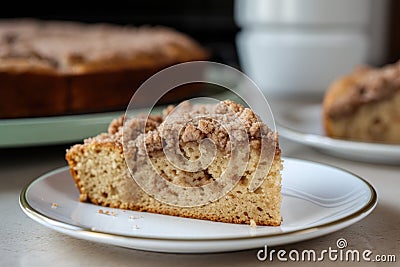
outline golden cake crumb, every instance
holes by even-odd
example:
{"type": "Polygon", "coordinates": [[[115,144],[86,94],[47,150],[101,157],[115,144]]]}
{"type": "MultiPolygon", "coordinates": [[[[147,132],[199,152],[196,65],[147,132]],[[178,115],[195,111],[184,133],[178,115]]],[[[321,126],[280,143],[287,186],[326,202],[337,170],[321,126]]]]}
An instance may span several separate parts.
{"type": "Polygon", "coordinates": [[[103,209],[99,209],[98,212],[100,214],[102,214],[110,216],[116,216],[117,214],[116,212],[112,211],[111,212],[107,210],[104,211],[103,209]]]}

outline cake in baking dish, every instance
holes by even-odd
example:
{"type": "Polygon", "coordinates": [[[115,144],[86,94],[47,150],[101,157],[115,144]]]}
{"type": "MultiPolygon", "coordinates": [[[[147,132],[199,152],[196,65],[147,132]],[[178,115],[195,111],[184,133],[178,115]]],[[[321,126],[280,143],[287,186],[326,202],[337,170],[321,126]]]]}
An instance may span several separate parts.
{"type": "MultiPolygon", "coordinates": [[[[67,150],[66,156],[72,176],[80,193],[80,200],[108,207],[150,212],[168,215],[230,223],[277,226],[281,224],[281,171],[283,167],[277,134],[260,121],[253,111],[231,101],[227,100],[213,105],[193,105],[185,101],[183,111],[175,114],[170,125],[181,129],[179,147],[187,159],[194,161],[203,155],[199,145],[206,139],[211,139],[216,147],[215,158],[203,170],[191,171],[183,170],[170,163],[163,152],[164,140],[161,136],[161,132],[170,130],[165,122],[173,108],[169,107],[162,115],[152,115],[148,117],[144,134],[140,132],[141,122],[137,117],[127,119],[123,128],[123,117],[113,120],[107,132],[85,140],[83,144],[76,144],[67,150]],[[224,196],[203,205],[188,207],[177,206],[162,202],[144,192],[131,176],[125,156],[124,149],[128,149],[136,167],[146,178],[147,172],[141,157],[145,146],[154,168],[164,179],[182,186],[200,186],[219,179],[232,158],[231,136],[219,125],[208,119],[191,120],[199,116],[206,116],[210,114],[222,115],[223,120],[219,123],[228,125],[233,117],[240,118],[240,125],[230,124],[233,129],[243,126],[249,147],[248,158],[241,158],[232,162],[233,169],[244,166],[245,170],[239,177],[237,184],[224,196]],[[261,185],[255,190],[249,190],[250,181],[258,170],[263,179],[261,185]],[[270,157],[269,165],[260,158],[262,145],[268,152],[266,158],[270,157]],[[124,147],[122,137],[131,136],[128,148],[124,147]]],[[[148,174],[149,183],[153,182],[148,174]]]]}
{"type": "Polygon", "coordinates": [[[323,102],[323,123],[326,134],[331,137],[335,138],[359,141],[386,143],[400,143],[400,62],[384,66],[380,68],[362,67],[357,69],[352,73],[335,81],[326,92],[323,102]]]}
{"type": "MultiPolygon", "coordinates": [[[[0,20],[0,118],[14,118],[99,112],[125,109],[134,92],[145,80],[165,67],[188,61],[205,60],[209,58],[209,52],[192,38],[173,29],[160,26],[143,26],[139,27],[104,24],[87,24],[75,22],[51,21],[44,21],[29,19],[0,20]]],[[[191,95],[187,89],[176,92],[171,100],[175,101],[191,95]]]]}

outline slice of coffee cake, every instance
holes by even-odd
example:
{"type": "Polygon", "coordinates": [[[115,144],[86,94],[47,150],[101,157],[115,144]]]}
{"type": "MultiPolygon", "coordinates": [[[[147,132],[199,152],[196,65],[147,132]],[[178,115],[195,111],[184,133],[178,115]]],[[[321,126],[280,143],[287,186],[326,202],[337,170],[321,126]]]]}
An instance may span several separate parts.
{"type": "Polygon", "coordinates": [[[338,78],[327,90],[324,96],[322,114],[322,121],[325,132],[327,136],[335,138],[356,141],[394,144],[400,144],[400,61],[393,64],[384,65],[380,68],[364,67],[356,69],[350,74],[346,76],[338,78]]]}
{"type": "Polygon", "coordinates": [[[145,120],[141,117],[125,119],[122,117],[113,121],[107,132],[86,140],[81,144],[75,145],[68,150],[66,156],[73,177],[80,192],[80,200],[104,206],[229,223],[240,223],[277,226],[281,224],[281,175],[282,163],[277,134],[260,121],[253,111],[226,99],[214,105],[193,105],[188,102],[179,105],[180,109],[175,112],[173,107],[166,108],[162,116],[150,116],[145,120]],[[178,154],[171,153],[176,149],[178,154]]]}

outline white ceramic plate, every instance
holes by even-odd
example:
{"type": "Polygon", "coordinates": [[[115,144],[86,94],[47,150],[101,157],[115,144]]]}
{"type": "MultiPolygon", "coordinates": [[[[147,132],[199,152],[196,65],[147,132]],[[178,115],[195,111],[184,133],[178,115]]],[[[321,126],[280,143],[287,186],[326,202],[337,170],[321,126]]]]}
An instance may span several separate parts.
{"type": "Polygon", "coordinates": [[[361,178],[343,170],[320,164],[296,159],[284,158],[284,166],[282,188],[283,197],[282,210],[283,222],[280,227],[258,226],[254,229],[248,225],[240,225],[207,221],[101,207],[93,204],[78,202],[79,195],[67,167],[55,170],[40,177],[28,185],[21,193],[20,204],[24,212],[34,220],[56,231],[79,238],[99,242],[141,250],[178,253],[203,253],[229,251],[258,248],[268,245],[281,245],[321,236],[344,228],[364,218],[373,210],[377,202],[377,196],[373,187],[361,178]],[[98,212],[103,209],[103,214],[98,212]]]}
{"type": "Polygon", "coordinates": [[[383,144],[342,140],[330,138],[325,135],[322,126],[322,108],[320,103],[301,101],[302,100],[283,103],[275,106],[274,113],[277,129],[280,135],[286,138],[296,142],[311,146],[329,154],[347,159],[377,163],[396,164],[400,164],[400,145],[383,144]]]}

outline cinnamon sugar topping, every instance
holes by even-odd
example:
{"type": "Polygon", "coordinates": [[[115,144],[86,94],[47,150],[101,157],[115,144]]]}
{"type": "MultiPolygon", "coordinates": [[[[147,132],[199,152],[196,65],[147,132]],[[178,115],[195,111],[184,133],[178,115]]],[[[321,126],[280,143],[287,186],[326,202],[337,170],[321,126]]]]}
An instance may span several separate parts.
{"type": "MultiPolygon", "coordinates": [[[[169,116],[164,115],[162,123],[154,130],[146,132],[145,136],[139,138],[145,140],[147,153],[156,150],[161,150],[165,145],[169,145],[168,140],[177,140],[175,135],[178,131],[181,145],[188,142],[199,142],[205,138],[209,138],[220,148],[225,149],[232,135],[240,142],[260,138],[262,133],[273,143],[276,137],[268,127],[263,123],[259,119],[253,111],[229,100],[224,100],[215,105],[191,105],[189,101],[181,104],[175,112],[170,106],[163,112],[169,116]],[[247,133],[247,137],[241,136],[240,131],[247,133]]],[[[144,149],[142,146],[139,150],[144,149]]]]}
{"type": "Polygon", "coordinates": [[[188,142],[200,142],[207,138],[212,140],[216,146],[222,149],[227,149],[231,145],[230,138],[235,137],[235,142],[249,142],[253,149],[261,145],[261,136],[265,137],[267,142],[271,144],[277,141],[277,135],[262,122],[252,110],[229,100],[219,102],[215,105],[201,104],[197,104],[193,105],[187,101],[179,105],[179,108],[175,111],[173,106],[167,107],[163,112],[163,116],[158,116],[150,115],[146,120],[144,115],[134,118],[125,121],[125,126],[123,126],[124,117],[113,120],[107,132],[96,137],[85,140],[85,143],[92,142],[115,142],[122,146],[122,137],[125,136],[131,142],[125,142],[136,147],[136,152],[142,154],[163,149],[164,146],[168,145],[168,140],[176,140],[175,134],[179,132],[179,144],[183,145],[188,142]],[[143,134],[143,128],[145,120],[146,126],[143,134]],[[245,137],[237,133],[246,133],[245,137]]]}

